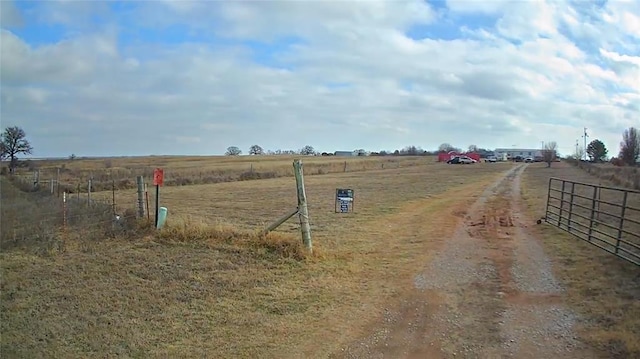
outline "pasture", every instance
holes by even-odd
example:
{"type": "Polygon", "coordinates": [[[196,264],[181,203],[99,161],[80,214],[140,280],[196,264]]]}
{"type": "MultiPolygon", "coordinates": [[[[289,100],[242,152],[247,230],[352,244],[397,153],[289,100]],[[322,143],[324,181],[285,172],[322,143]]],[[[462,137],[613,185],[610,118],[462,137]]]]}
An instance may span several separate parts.
{"type": "MultiPolygon", "coordinates": [[[[50,251],[45,255],[22,246],[1,252],[1,351],[11,357],[151,356],[188,357],[198,356],[283,358],[326,357],[364,332],[367,325],[383,317],[385,305],[401,299],[413,285],[413,274],[425,265],[444,241],[451,237],[465,211],[485,187],[513,164],[448,165],[436,163],[434,158],[417,157],[349,159],[346,166],[362,164],[360,171],[344,171],[344,158],[303,158],[314,249],[313,256],[302,251],[295,217],[264,239],[255,232],[296,206],[295,179],[286,177],[182,186],[168,186],[161,188],[161,205],[169,208],[168,224],[162,231],[140,231],[138,236],[105,239],[70,237],[60,251],[50,251]],[[355,189],[355,213],[334,213],[335,188],[355,189]],[[335,172],[319,173],[322,167],[335,168],[335,172]]],[[[136,191],[125,187],[116,192],[116,203],[123,208],[135,207],[136,191]]],[[[193,168],[164,166],[168,177],[174,171],[189,174],[212,171],[214,159],[193,168]]],[[[276,161],[268,158],[263,163],[253,159],[254,171],[291,167],[291,159],[276,161]]],[[[111,191],[94,193],[95,198],[109,198],[111,191]]],[[[139,161],[153,167],[160,165],[147,159],[139,161]]],[[[242,170],[247,164],[224,164],[242,170]]],[[[113,159],[112,167],[122,165],[113,159]]]]}
{"type": "MultiPolygon", "coordinates": [[[[62,189],[72,193],[79,192],[87,193],[88,179],[92,179],[92,187],[94,191],[109,190],[114,186],[118,189],[136,188],[135,176],[152,177],[154,169],[159,167],[165,170],[165,186],[178,186],[285,177],[293,177],[292,162],[295,156],[265,156],[165,156],[100,158],[65,160],[51,160],[32,162],[29,168],[21,169],[20,174],[27,182],[32,180],[35,171],[38,171],[40,181],[57,180],[61,183],[62,189]]],[[[426,156],[420,157],[398,157],[394,156],[376,157],[346,157],[298,156],[304,159],[307,176],[322,174],[352,172],[413,166],[429,161],[436,161],[435,157],[426,156]]]]}

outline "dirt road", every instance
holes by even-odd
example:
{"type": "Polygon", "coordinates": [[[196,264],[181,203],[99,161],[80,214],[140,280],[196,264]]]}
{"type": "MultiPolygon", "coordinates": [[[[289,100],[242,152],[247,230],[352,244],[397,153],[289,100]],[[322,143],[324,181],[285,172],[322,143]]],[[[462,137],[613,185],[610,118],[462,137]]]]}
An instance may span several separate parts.
{"type": "Polygon", "coordinates": [[[377,325],[370,334],[336,353],[335,358],[558,358],[593,358],[596,357],[580,345],[572,330],[576,317],[563,304],[563,289],[553,276],[550,262],[536,239],[531,236],[527,228],[533,221],[526,219],[520,207],[520,176],[526,165],[522,164],[512,169],[487,189],[469,209],[456,233],[426,267],[416,269],[413,294],[385,312],[384,322],[377,325]]]}

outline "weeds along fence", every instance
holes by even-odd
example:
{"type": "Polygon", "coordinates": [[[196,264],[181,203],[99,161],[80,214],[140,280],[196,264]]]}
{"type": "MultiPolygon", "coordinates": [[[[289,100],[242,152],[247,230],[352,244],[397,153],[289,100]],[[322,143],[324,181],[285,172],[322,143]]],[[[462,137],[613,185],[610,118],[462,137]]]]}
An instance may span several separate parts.
{"type": "Polygon", "coordinates": [[[20,189],[20,181],[3,178],[1,183],[0,228],[0,248],[7,248],[31,245],[41,245],[45,248],[55,246],[61,243],[66,239],[78,238],[88,240],[100,239],[125,233],[136,227],[135,211],[123,207],[119,209],[117,203],[108,200],[94,199],[88,200],[82,197],[68,195],[63,192],[61,198],[47,190],[31,190],[27,192],[20,189]]]}
{"type": "Polygon", "coordinates": [[[602,179],[610,181],[615,185],[637,190],[640,190],[640,167],[620,167],[609,164],[595,164],[587,162],[575,160],[568,160],[568,162],[581,169],[602,179]]]}
{"type": "Polygon", "coordinates": [[[555,226],[591,244],[630,262],[640,266],[640,191],[628,189],[609,187],[555,178],[551,178],[549,182],[545,222],[555,226]]]}

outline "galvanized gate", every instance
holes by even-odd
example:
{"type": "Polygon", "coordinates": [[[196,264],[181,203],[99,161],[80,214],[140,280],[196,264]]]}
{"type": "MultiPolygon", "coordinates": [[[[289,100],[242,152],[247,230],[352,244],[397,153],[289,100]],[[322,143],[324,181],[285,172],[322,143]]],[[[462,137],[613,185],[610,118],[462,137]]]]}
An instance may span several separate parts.
{"type": "Polygon", "coordinates": [[[555,226],[571,234],[623,259],[640,266],[640,191],[603,186],[555,178],[550,178],[549,183],[545,217],[545,222],[555,226]]]}

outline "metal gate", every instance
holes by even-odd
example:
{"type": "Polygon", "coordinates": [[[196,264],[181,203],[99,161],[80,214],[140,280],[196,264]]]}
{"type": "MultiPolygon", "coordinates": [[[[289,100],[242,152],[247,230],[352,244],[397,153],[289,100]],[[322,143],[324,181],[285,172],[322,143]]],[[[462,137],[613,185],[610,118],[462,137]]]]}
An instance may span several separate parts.
{"type": "Polygon", "coordinates": [[[555,226],[571,234],[623,259],[640,266],[640,191],[595,185],[556,178],[550,178],[549,183],[545,217],[545,222],[555,226]]]}

